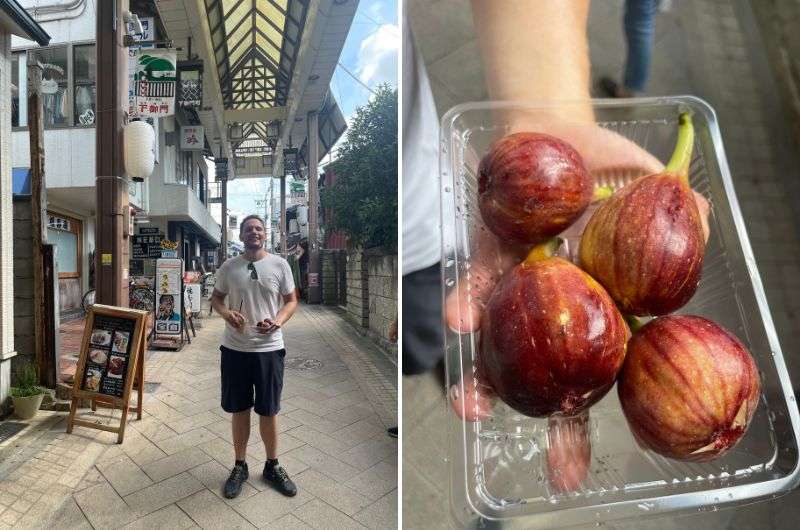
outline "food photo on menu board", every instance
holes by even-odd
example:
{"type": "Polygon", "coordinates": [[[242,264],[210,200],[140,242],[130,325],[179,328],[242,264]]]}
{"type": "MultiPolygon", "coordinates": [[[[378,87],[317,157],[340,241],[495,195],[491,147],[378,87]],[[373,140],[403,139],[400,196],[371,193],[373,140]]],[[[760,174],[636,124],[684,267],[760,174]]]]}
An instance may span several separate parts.
{"type": "Polygon", "coordinates": [[[112,332],[108,330],[102,329],[94,329],[91,336],[91,344],[98,346],[108,346],[111,342],[111,336],[112,332]]]}
{"type": "Polygon", "coordinates": [[[108,359],[108,353],[106,350],[98,348],[91,348],[89,351],[89,360],[93,363],[104,367],[108,359]]]}
{"type": "Polygon", "coordinates": [[[131,336],[135,323],[128,319],[100,315],[95,317],[94,325],[92,330],[83,386],[84,390],[120,397],[124,394],[125,378],[131,346],[131,336]]]}

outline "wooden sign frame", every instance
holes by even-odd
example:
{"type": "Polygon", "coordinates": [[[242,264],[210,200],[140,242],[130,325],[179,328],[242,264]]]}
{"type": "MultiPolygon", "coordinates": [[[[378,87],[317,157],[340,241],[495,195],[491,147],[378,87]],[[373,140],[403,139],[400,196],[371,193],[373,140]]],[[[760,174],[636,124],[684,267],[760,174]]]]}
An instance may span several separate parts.
{"type": "MultiPolygon", "coordinates": [[[[75,425],[118,433],[117,443],[122,443],[129,410],[136,411],[138,420],[142,418],[142,411],[144,380],[144,356],[147,341],[146,322],[148,312],[142,310],[94,304],[88,312],[72,393],[72,401],[67,423],[67,433],[71,433],[75,425]],[[104,317],[133,321],[133,328],[130,332],[127,366],[122,381],[122,396],[101,393],[99,387],[97,391],[84,390],[86,366],[94,330],[96,317],[104,317]],[[100,424],[76,418],[78,403],[82,399],[91,400],[92,410],[96,410],[97,402],[122,410],[121,421],[118,427],[100,424]],[[138,401],[135,407],[129,407],[130,394],[135,380],[137,384],[138,401]]],[[[110,357],[116,352],[112,343],[113,331],[110,332],[106,363],[110,362],[110,357]]]]}

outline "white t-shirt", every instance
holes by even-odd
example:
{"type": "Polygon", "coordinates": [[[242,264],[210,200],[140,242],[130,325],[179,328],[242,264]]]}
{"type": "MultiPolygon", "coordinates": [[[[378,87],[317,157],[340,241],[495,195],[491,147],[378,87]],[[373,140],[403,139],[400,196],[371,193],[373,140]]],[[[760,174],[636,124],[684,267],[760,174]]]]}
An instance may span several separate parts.
{"type": "Polygon", "coordinates": [[[296,289],[290,266],[284,258],[273,254],[267,256],[253,263],[258,279],[254,280],[248,266],[251,262],[242,255],[226,260],[216,273],[215,291],[226,294],[228,308],[242,313],[248,321],[243,332],[227,323],[221,345],[234,350],[252,352],[266,352],[279,350],[285,347],[280,329],[268,334],[260,334],[252,327],[266,318],[275,319],[283,303],[283,296],[290,294],[296,289]]]}
{"type": "Polygon", "coordinates": [[[403,179],[402,275],[404,275],[430,267],[441,260],[441,240],[439,158],[439,123],[432,92],[422,57],[416,48],[404,4],[403,67],[403,94],[402,148],[403,179]]]}

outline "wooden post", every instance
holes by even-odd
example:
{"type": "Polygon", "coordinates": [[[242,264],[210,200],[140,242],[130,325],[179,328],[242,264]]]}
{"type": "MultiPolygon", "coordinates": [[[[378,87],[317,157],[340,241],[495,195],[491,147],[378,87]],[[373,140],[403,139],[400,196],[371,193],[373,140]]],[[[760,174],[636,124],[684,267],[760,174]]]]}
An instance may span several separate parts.
{"type": "Polygon", "coordinates": [[[125,223],[129,207],[128,182],[124,175],[122,153],[122,130],[128,105],[128,51],[122,44],[126,30],[123,15],[129,8],[129,0],[108,0],[96,3],[97,103],[96,140],[96,281],[96,303],[125,307],[129,305],[127,280],[129,263],[128,241],[125,237],[125,223]]]}
{"type": "Polygon", "coordinates": [[[228,245],[228,226],[227,203],[227,175],[221,179],[221,248],[219,261],[220,265],[227,259],[228,245]]]}
{"type": "Polygon", "coordinates": [[[39,383],[46,386],[54,386],[55,381],[50,381],[50,375],[55,373],[55,360],[49,358],[51,352],[47,351],[45,336],[45,289],[42,248],[45,237],[43,220],[46,216],[46,196],[43,133],[43,118],[41,92],[42,66],[38,64],[29,64],[27,72],[28,86],[27,116],[29,131],[31,175],[31,213],[32,235],[32,254],[34,285],[34,331],[35,361],[39,377],[39,383]]]}

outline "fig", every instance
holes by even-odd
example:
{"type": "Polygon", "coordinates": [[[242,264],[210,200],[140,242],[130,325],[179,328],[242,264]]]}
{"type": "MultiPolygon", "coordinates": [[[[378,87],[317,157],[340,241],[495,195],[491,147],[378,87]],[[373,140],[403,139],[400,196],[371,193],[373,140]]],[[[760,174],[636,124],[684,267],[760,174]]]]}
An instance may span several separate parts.
{"type": "Polygon", "coordinates": [[[702,219],[688,179],[688,170],[693,146],[694,132],[690,115],[682,112],[679,119],[678,139],[674,154],[663,172],[638,178],[624,187],[599,206],[587,224],[580,242],[579,256],[581,267],[602,284],[624,313],[642,316],[668,314],[684,306],[695,293],[700,279],[705,249],[702,219]]]}
{"type": "Polygon", "coordinates": [[[671,315],[654,319],[636,332],[628,344],[628,353],[618,381],[618,393],[625,416],[635,437],[642,446],[666,457],[689,461],[708,461],[723,454],[737,443],[745,433],[757,407],[760,394],[760,379],[755,361],[742,343],[734,335],[715,323],[699,316],[671,315]]]}
{"type": "Polygon", "coordinates": [[[567,143],[557,138],[545,134],[525,132],[512,134],[497,141],[479,164],[478,198],[481,215],[487,227],[499,238],[517,243],[535,244],[560,233],[574,222],[587,208],[593,197],[594,181],[577,151],[567,143]]]}
{"type": "Polygon", "coordinates": [[[553,255],[559,240],[551,240],[535,247],[524,261],[515,267],[500,280],[487,304],[481,328],[481,349],[476,363],[481,381],[489,387],[508,405],[523,414],[535,417],[544,417],[554,413],[575,414],[597,402],[613,385],[624,359],[629,332],[622,316],[602,286],[574,264],[553,255]]]}
{"type": "Polygon", "coordinates": [[[557,492],[564,493],[578,490],[588,476],[591,460],[591,446],[589,413],[586,411],[576,416],[565,416],[555,415],[548,418],[547,455],[548,478],[550,486],[557,492]]]}

